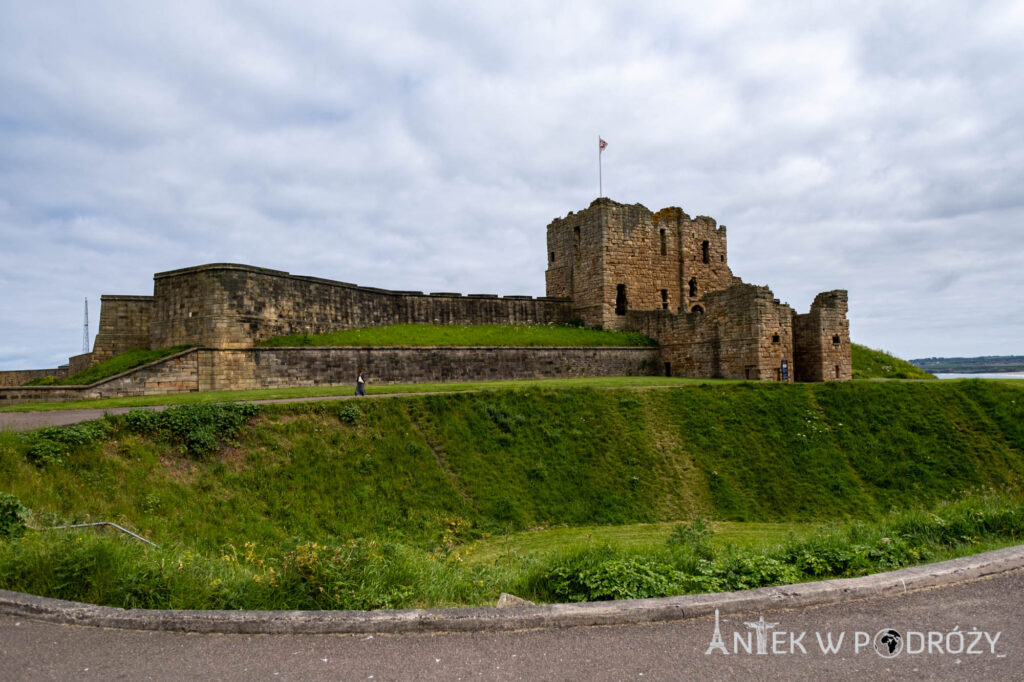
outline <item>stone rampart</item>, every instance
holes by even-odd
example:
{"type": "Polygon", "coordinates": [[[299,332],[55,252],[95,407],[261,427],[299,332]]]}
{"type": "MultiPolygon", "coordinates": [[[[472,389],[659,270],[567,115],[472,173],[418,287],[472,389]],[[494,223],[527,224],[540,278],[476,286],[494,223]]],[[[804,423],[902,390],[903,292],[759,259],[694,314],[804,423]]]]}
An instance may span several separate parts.
{"type": "Polygon", "coordinates": [[[153,311],[149,347],[160,348],[186,344],[221,348],[244,348],[264,339],[285,334],[306,333],[313,334],[339,330],[405,323],[447,324],[532,324],[565,323],[571,319],[570,302],[557,299],[522,296],[468,295],[384,290],[324,279],[292,275],[286,272],[233,264],[214,264],[155,274],[153,311]]]}
{"type": "Polygon", "coordinates": [[[177,393],[201,390],[236,390],[298,386],[353,385],[359,370],[365,370],[368,383],[415,383],[557,378],[600,376],[657,375],[661,373],[660,350],[650,347],[326,347],[221,349],[192,349],[89,386],[27,387],[0,389],[0,406],[34,402],[49,402],[177,393]]]}
{"type": "Polygon", "coordinates": [[[98,332],[93,346],[92,363],[101,362],[130,349],[150,349],[150,330],[154,300],[153,296],[102,295],[101,300],[101,308],[98,332]]]}
{"type": "Polygon", "coordinates": [[[0,371],[0,387],[13,387],[20,386],[35,379],[49,376],[53,376],[57,378],[63,378],[67,371],[65,367],[58,368],[0,371]]]}
{"type": "Polygon", "coordinates": [[[48,386],[8,388],[0,389],[0,406],[42,402],[59,402],[191,392],[199,390],[197,354],[195,350],[188,350],[86,386],[48,386]]]}
{"type": "Polygon", "coordinates": [[[793,311],[789,306],[779,302],[768,288],[747,284],[734,284],[723,290],[709,293],[701,300],[707,310],[674,315],[669,311],[629,311],[627,324],[657,340],[662,347],[663,361],[669,364],[673,376],[785,381],[795,381],[792,324],[793,311]]]}

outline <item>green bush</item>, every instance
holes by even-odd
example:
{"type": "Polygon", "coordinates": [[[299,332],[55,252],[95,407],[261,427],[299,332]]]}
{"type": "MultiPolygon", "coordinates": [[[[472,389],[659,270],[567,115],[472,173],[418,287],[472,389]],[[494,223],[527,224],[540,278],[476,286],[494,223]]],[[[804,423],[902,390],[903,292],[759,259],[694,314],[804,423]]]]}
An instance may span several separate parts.
{"type": "Polygon", "coordinates": [[[258,407],[250,403],[238,403],[210,404],[198,403],[171,407],[161,412],[154,412],[142,410],[132,410],[124,416],[124,424],[129,431],[157,438],[178,446],[183,455],[196,459],[204,459],[217,449],[221,441],[234,437],[245,423],[258,413],[258,407]]]}
{"type": "Polygon", "coordinates": [[[69,454],[76,450],[108,439],[113,431],[112,422],[106,418],[63,427],[47,427],[36,430],[29,436],[30,442],[25,458],[38,466],[53,465],[65,463],[69,454]]]}
{"type": "Polygon", "coordinates": [[[24,533],[29,512],[17,497],[8,493],[0,492],[0,538],[18,537],[24,533]]]}
{"type": "Polygon", "coordinates": [[[361,420],[362,413],[358,406],[354,405],[347,405],[338,410],[338,417],[340,421],[346,424],[353,425],[357,424],[361,420]]]}

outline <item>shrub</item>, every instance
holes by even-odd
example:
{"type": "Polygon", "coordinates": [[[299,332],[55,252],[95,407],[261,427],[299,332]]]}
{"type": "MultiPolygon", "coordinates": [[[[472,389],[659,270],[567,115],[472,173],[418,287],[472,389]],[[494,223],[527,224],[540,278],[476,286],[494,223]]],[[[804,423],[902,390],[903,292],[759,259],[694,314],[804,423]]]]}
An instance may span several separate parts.
{"type": "Polygon", "coordinates": [[[347,405],[338,410],[338,417],[340,421],[346,424],[353,425],[357,424],[360,420],[362,416],[360,408],[355,405],[347,405]]]}
{"type": "Polygon", "coordinates": [[[157,438],[178,445],[183,455],[196,459],[204,459],[218,448],[222,440],[235,436],[246,421],[258,413],[258,407],[250,403],[227,403],[223,404],[189,404],[172,407],[160,412],[133,410],[124,416],[124,425],[129,431],[157,438]]]}
{"type": "Polygon", "coordinates": [[[26,528],[26,523],[29,513],[18,498],[8,493],[0,492],[0,538],[18,537],[23,534],[26,528]]]}
{"type": "Polygon", "coordinates": [[[679,524],[674,527],[667,540],[668,548],[675,553],[689,553],[700,559],[711,559],[713,555],[711,540],[713,533],[705,519],[698,518],[687,524],[679,524]]]}
{"type": "Polygon", "coordinates": [[[113,430],[111,423],[108,419],[101,419],[64,427],[47,427],[36,430],[30,437],[30,444],[26,454],[27,460],[39,466],[63,464],[70,453],[78,449],[109,438],[113,430]]]}

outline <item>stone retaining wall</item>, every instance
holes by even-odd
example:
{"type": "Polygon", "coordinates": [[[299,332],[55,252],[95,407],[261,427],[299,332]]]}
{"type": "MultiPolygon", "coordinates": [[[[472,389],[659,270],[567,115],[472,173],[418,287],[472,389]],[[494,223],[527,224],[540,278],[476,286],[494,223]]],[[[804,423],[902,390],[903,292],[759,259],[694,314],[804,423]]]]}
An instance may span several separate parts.
{"type": "Polygon", "coordinates": [[[217,390],[236,390],[298,386],[353,385],[360,369],[365,371],[368,383],[415,383],[602,376],[659,375],[662,367],[659,348],[649,347],[330,347],[219,349],[193,349],[88,386],[24,387],[0,389],[0,406],[37,402],[51,402],[217,390]]]}
{"type": "Polygon", "coordinates": [[[20,370],[0,371],[0,387],[17,387],[35,379],[47,376],[54,376],[61,379],[66,372],[66,368],[53,368],[49,369],[40,369],[20,370]]]}

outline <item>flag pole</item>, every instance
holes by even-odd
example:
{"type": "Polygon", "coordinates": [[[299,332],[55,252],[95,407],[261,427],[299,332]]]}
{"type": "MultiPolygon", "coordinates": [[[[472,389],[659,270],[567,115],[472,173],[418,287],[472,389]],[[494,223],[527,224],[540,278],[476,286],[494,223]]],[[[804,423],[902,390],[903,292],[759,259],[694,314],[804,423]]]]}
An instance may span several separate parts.
{"type": "Polygon", "coordinates": [[[602,165],[602,158],[603,146],[602,144],[603,140],[599,134],[599,198],[603,197],[603,188],[602,165]]]}

